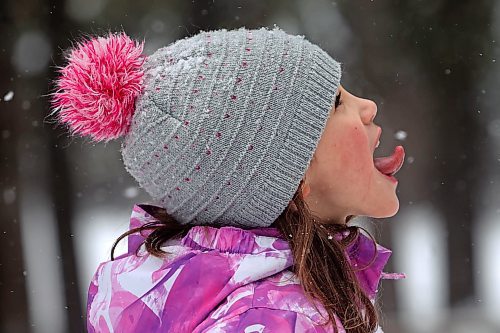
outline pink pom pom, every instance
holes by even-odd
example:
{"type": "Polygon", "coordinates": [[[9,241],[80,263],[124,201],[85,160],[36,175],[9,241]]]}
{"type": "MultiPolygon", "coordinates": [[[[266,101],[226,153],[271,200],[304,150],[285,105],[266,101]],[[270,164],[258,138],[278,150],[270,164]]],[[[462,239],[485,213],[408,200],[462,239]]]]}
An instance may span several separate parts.
{"type": "Polygon", "coordinates": [[[146,57],[142,54],[144,44],[132,40],[123,32],[119,34],[110,34],[106,37],[98,37],[82,42],[72,49],[67,58],[68,64],[64,67],[59,69],[60,76],[56,81],[57,90],[53,95],[52,106],[59,116],[60,121],[68,124],[73,133],[77,133],[81,135],[89,135],[96,141],[108,141],[124,135],[128,130],[135,108],[135,100],[142,90],[144,71],[142,67],[146,57]]]}

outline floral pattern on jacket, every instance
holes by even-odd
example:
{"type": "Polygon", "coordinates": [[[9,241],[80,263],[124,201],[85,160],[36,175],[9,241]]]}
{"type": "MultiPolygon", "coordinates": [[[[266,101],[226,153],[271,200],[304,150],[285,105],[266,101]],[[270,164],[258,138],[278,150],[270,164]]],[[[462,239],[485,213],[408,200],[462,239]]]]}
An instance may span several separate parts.
{"type": "MultiPolygon", "coordinates": [[[[118,332],[123,333],[142,332],[209,333],[222,332],[333,332],[333,327],[321,325],[328,314],[318,301],[313,305],[304,294],[297,278],[290,270],[293,259],[288,243],[274,227],[246,230],[234,227],[208,227],[196,226],[191,228],[185,238],[168,240],[161,248],[170,254],[162,259],[150,255],[141,244],[147,234],[135,234],[128,236],[128,252],[111,261],[100,264],[89,286],[87,314],[89,332],[118,332]],[[139,247],[138,256],[134,253],[139,247]]],[[[377,244],[376,257],[373,263],[374,245],[370,238],[362,235],[345,251],[352,266],[365,268],[355,273],[368,296],[374,301],[380,278],[402,278],[402,274],[386,274],[381,272],[392,252],[377,244]]],[[[147,205],[135,205],[130,222],[131,229],[156,220],[147,211],[147,205]]],[[[339,320],[335,318],[339,333],[345,332],[339,320]]]]}

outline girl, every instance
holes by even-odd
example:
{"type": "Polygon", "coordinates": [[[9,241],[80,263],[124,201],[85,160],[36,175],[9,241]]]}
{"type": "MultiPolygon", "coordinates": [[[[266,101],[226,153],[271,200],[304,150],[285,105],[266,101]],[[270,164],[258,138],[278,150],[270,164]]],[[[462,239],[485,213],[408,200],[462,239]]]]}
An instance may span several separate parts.
{"type": "Polygon", "coordinates": [[[403,165],[404,149],[398,145],[391,156],[373,159],[373,153],[379,142],[381,129],[373,123],[377,108],[374,102],[356,97],[340,86],[341,65],[320,48],[300,36],[292,36],[277,28],[206,31],[175,42],[147,57],[142,54],[143,46],[122,33],[91,39],[77,45],[67,56],[68,64],[61,70],[53,100],[54,113],[75,133],[106,141],[123,136],[122,153],[125,166],[154,200],[154,205],[136,205],[133,209],[129,230],[119,238],[113,247],[110,261],[100,265],[90,285],[88,297],[88,331],[94,332],[381,332],[374,303],[380,278],[401,278],[398,274],[381,273],[391,253],[347,223],[355,216],[390,217],[398,212],[397,181],[393,176],[403,165]],[[113,253],[116,243],[126,237],[129,252],[114,259],[113,253]]]}

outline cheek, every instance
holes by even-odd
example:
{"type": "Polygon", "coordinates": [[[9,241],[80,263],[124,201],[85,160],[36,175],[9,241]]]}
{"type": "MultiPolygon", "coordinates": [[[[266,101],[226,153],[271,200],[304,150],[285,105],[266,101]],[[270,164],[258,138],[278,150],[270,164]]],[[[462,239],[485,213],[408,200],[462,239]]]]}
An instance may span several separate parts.
{"type": "Polygon", "coordinates": [[[351,177],[355,177],[360,175],[360,173],[367,173],[372,171],[373,160],[370,152],[368,140],[365,131],[358,126],[354,126],[345,129],[338,137],[338,141],[336,149],[337,153],[338,167],[342,170],[343,174],[348,175],[351,177]]]}

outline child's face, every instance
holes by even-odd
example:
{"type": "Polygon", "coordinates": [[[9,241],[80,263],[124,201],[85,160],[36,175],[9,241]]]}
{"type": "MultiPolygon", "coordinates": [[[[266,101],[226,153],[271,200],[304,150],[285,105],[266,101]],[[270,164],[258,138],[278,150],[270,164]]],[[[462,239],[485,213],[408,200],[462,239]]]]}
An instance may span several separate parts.
{"type": "Polygon", "coordinates": [[[390,179],[377,170],[374,165],[374,150],[376,146],[382,129],[373,123],[377,110],[377,105],[371,100],[360,98],[351,94],[340,86],[337,94],[341,94],[340,103],[337,108],[333,107],[324,132],[319,142],[312,161],[306,173],[305,182],[311,187],[306,195],[305,200],[313,212],[320,217],[330,222],[343,222],[348,215],[369,216],[377,218],[390,217],[396,214],[399,208],[399,203],[396,193],[397,182],[390,179]]]}

